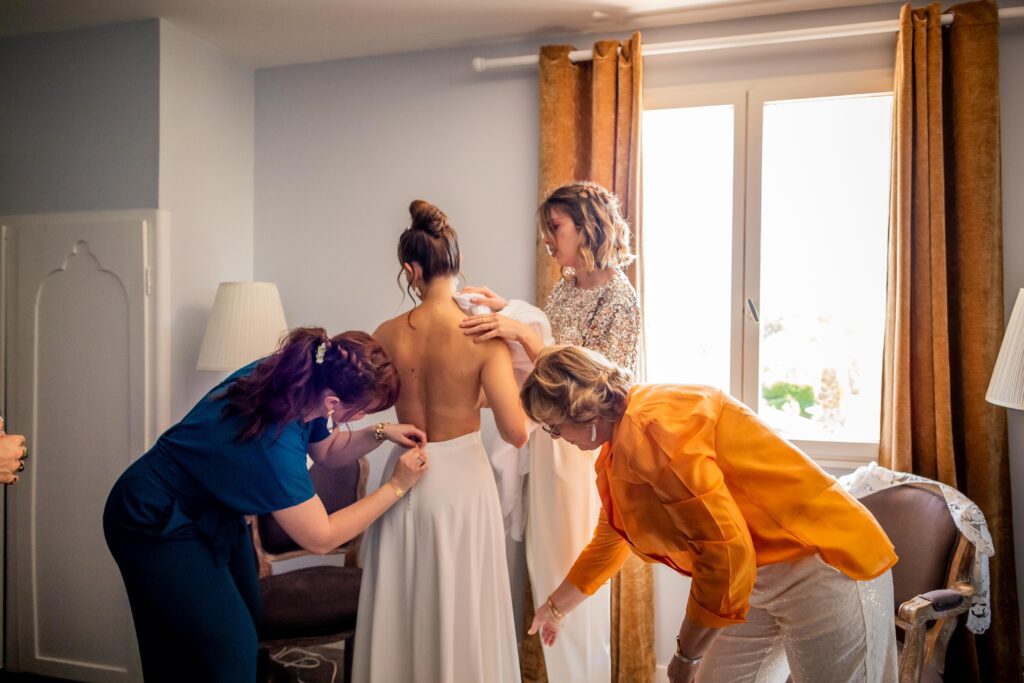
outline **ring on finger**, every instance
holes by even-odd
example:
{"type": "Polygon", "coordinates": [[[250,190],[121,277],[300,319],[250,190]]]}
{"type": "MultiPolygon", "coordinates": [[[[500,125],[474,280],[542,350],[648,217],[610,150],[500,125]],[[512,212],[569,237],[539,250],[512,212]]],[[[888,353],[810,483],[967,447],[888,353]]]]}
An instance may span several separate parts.
{"type": "Polygon", "coordinates": [[[421,457],[417,459],[420,466],[424,466],[426,464],[424,459],[421,457]]]}
{"type": "Polygon", "coordinates": [[[24,470],[25,468],[25,463],[22,461],[21,461],[17,470],[15,470],[19,472],[24,470]]]}
{"type": "Polygon", "coordinates": [[[30,452],[28,447],[27,446],[23,446],[23,454],[20,459],[23,460],[28,458],[30,452]]]}

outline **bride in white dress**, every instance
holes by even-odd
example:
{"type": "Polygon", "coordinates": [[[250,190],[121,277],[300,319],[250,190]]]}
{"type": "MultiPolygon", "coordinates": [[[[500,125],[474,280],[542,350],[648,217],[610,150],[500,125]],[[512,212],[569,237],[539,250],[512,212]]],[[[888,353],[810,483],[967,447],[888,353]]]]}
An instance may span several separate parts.
{"type": "MultiPolygon", "coordinates": [[[[500,436],[515,447],[522,447],[527,439],[527,419],[520,405],[509,349],[501,339],[479,344],[463,334],[458,324],[465,316],[452,297],[461,262],[457,238],[444,213],[429,203],[417,200],[410,207],[412,225],[400,236],[399,256],[410,291],[416,289],[421,302],[409,313],[386,322],[375,333],[400,374],[401,390],[395,407],[400,421],[416,425],[427,433],[431,470],[411,492],[394,491],[406,499],[386,512],[366,534],[364,570],[355,641],[353,680],[357,683],[520,683],[520,673],[505,548],[503,521],[494,477],[480,436],[480,410],[485,401],[492,409],[500,436]]],[[[384,480],[403,451],[396,449],[387,464],[384,480]]]]}

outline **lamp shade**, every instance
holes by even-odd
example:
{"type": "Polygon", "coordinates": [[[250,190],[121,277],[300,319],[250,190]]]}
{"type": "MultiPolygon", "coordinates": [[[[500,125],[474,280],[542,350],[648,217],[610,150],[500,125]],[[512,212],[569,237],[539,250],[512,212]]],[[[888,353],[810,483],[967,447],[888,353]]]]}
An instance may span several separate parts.
{"type": "Polygon", "coordinates": [[[275,351],[287,329],[287,325],[278,289],[273,282],[224,282],[219,285],[200,350],[197,370],[234,370],[275,351]]]}
{"type": "Polygon", "coordinates": [[[1024,287],[1019,292],[1004,336],[985,399],[992,404],[1024,411],[1024,287]]]}

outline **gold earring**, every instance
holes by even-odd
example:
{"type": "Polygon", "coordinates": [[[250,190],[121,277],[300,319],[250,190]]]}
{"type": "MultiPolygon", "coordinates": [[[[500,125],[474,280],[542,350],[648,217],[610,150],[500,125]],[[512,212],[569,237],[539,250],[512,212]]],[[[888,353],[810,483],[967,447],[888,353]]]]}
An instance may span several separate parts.
{"type": "Polygon", "coordinates": [[[334,409],[331,409],[327,416],[327,424],[326,428],[329,433],[333,433],[335,427],[335,423],[333,419],[333,415],[334,409]]]}

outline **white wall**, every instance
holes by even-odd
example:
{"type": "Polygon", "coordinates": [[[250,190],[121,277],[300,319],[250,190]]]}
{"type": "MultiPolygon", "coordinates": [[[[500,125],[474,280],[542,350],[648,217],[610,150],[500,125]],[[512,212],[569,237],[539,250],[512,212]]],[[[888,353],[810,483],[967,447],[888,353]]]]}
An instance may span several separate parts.
{"type": "Polygon", "coordinates": [[[0,38],[0,81],[3,85],[3,103],[0,107],[0,214],[155,208],[157,203],[158,109],[159,57],[156,20],[81,30],[0,38]]]}
{"type": "MultiPolygon", "coordinates": [[[[519,43],[312,64],[256,72],[256,156],[255,277],[279,283],[290,324],[317,323],[333,330],[353,328],[371,329],[398,310],[402,297],[394,283],[396,238],[407,222],[406,205],[417,196],[433,201],[448,212],[462,239],[469,280],[486,283],[512,297],[533,297],[533,223],[537,178],[537,83],[535,69],[474,74],[468,64],[473,56],[495,57],[535,52],[539,43],[519,43]]],[[[645,69],[646,88],[886,68],[892,68],[895,39],[890,35],[649,59],[645,69]]],[[[1024,134],[1008,123],[1024,116],[1024,96],[1012,86],[1024,76],[1024,41],[1019,23],[1004,28],[1002,63],[1007,300],[1024,282],[1024,199],[1009,190],[1024,184],[1024,134]]],[[[897,18],[899,2],[872,6],[644,31],[645,43],[897,18]]],[[[684,607],[687,581],[660,568],[656,575],[658,661],[667,661],[684,607]]],[[[1024,421],[1013,415],[1011,439],[1014,479],[1018,558],[1024,563],[1024,421]]],[[[513,548],[513,579],[522,579],[521,548],[513,548]]],[[[579,36],[564,41],[587,47],[595,37],[579,36]]]]}
{"type": "MultiPolygon", "coordinates": [[[[1024,79],[1024,20],[1005,23],[1000,32],[1000,80],[1003,190],[1004,280],[1006,314],[1008,318],[1019,289],[1024,287],[1024,194],[1020,191],[1024,186],[1024,130],[1020,124],[1024,119],[1024,92],[1020,86],[1024,79]]],[[[1013,498],[1013,519],[1019,608],[1024,625],[1024,411],[1009,410],[1008,417],[1011,485],[1013,498]]]]}
{"type": "Polygon", "coordinates": [[[279,284],[290,325],[321,324],[332,332],[353,328],[371,329],[402,309],[402,293],[394,282],[400,266],[395,255],[398,234],[408,225],[407,204],[418,197],[432,201],[447,212],[460,237],[467,277],[518,297],[532,297],[532,215],[536,192],[537,137],[535,80],[521,75],[479,77],[468,68],[473,51],[446,51],[333,62],[257,71],[256,114],[256,274],[279,284]]]}
{"type": "Polygon", "coordinates": [[[0,81],[4,86],[4,104],[0,108],[0,214],[151,208],[167,209],[170,215],[169,261],[171,269],[171,335],[172,419],[178,419],[219,377],[194,370],[207,314],[219,281],[253,279],[253,236],[254,76],[251,68],[236,63],[221,52],[165,21],[150,21],[0,39],[0,81]]]}
{"type": "Polygon", "coordinates": [[[221,374],[194,370],[206,322],[219,281],[252,280],[253,261],[254,71],[167,21],[160,20],[160,53],[159,207],[170,212],[170,236],[171,400],[171,419],[176,422],[221,378],[221,374]]]}

